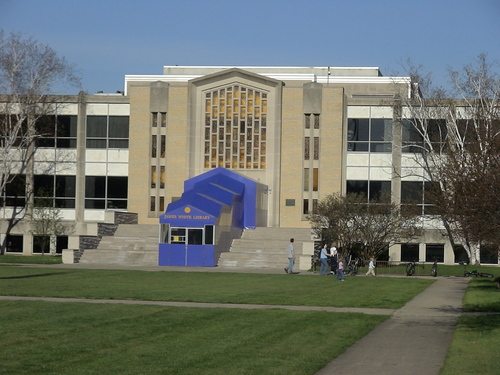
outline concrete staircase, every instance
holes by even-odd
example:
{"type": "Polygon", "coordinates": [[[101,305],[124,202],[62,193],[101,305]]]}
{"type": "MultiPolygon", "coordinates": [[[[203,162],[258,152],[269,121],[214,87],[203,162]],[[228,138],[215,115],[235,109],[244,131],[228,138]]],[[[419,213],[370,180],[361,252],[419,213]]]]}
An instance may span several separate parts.
{"type": "Polygon", "coordinates": [[[254,230],[245,230],[240,239],[233,240],[230,251],[222,253],[219,259],[218,266],[228,268],[232,267],[243,268],[252,268],[283,269],[287,264],[287,249],[290,238],[294,238],[294,244],[297,261],[302,253],[302,246],[303,242],[311,242],[311,230],[302,228],[277,228],[259,227],[254,230]]]}
{"type": "Polygon", "coordinates": [[[158,265],[158,238],[159,226],[155,224],[151,225],[143,224],[120,224],[113,236],[103,236],[97,248],[95,249],[86,249],[81,256],[79,263],[86,264],[107,264],[147,266],[154,266],[158,265]]]}

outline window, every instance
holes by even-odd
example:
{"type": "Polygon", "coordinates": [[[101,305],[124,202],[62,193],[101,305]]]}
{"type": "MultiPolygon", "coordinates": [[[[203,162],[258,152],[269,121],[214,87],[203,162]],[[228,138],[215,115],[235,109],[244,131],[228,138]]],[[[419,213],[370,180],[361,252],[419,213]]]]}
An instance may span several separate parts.
{"type": "Polygon", "coordinates": [[[56,144],[58,148],[76,148],[77,136],[77,116],[73,115],[58,115],[56,119],[56,144]]]}
{"type": "Polygon", "coordinates": [[[369,203],[389,203],[391,195],[391,181],[369,181],[369,203]]]}
{"type": "Polygon", "coordinates": [[[108,148],[128,148],[129,130],[129,116],[109,116],[109,131],[108,138],[109,136],[109,141],[108,148]]]}
{"type": "Polygon", "coordinates": [[[303,199],[303,214],[305,215],[310,214],[309,207],[309,199],[303,199]]]}
{"type": "Polygon", "coordinates": [[[444,244],[426,244],[426,262],[432,262],[436,261],[439,263],[443,263],[444,261],[444,244]]]}
{"type": "Polygon", "coordinates": [[[352,194],[363,195],[368,198],[368,181],[358,180],[347,180],[346,182],[347,186],[346,190],[348,194],[352,194]]]}
{"type": "Polygon", "coordinates": [[[104,176],[86,176],[85,187],[85,208],[94,209],[127,209],[128,187],[128,177],[104,176]]]}
{"type": "Polygon", "coordinates": [[[481,263],[488,264],[498,264],[499,256],[499,252],[497,247],[493,245],[486,245],[482,244],[480,248],[480,259],[481,263]]]}
{"type": "Polygon", "coordinates": [[[401,244],[401,261],[404,262],[411,262],[415,261],[415,262],[419,261],[419,244],[401,244]]]}
{"type": "Polygon", "coordinates": [[[405,212],[420,215],[424,214],[429,215],[436,214],[436,189],[440,186],[435,183],[427,181],[424,182],[420,181],[401,181],[401,207],[405,212]]]}
{"type": "Polygon", "coordinates": [[[319,160],[319,137],[314,137],[313,140],[314,141],[313,144],[314,156],[314,160],[319,160]]]}
{"type": "Polygon", "coordinates": [[[408,119],[402,120],[402,152],[406,152],[417,153],[422,151],[423,145],[423,138],[421,134],[417,129],[417,125],[416,120],[408,119]]]}
{"type": "Polygon", "coordinates": [[[128,177],[123,177],[107,176],[107,209],[127,209],[128,184],[128,177]]]}
{"type": "Polygon", "coordinates": [[[87,139],[86,144],[87,148],[106,148],[107,144],[107,116],[87,116],[87,120],[86,127],[87,125],[86,135],[87,139]]]}
{"type": "Polygon", "coordinates": [[[87,133],[86,148],[128,148],[129,136],[129,116],[87,116],[86,125],[87,133]]]}
{"type": "Polygon", "coordinates": [[[51,115],[42,116],[38,118],[35,124],[35,128],[37,136],[35,143],[36,147],[45,147],[49,148],[55,146],[55,136],[56,120],[55,116],[51,115]]]}
{"type": "Polygon", "coordinates": [[[463,246],[461,245],[456,245],[453,247],[454,257],[454,263],[467,262],[468,262],[468,256],[463,246]]]}
{"type": "Polygon", "coordinates": [[[428,141],[431,145],[433,150],[438,150],[444,145],[447,135],[447,131],[446,120],[442,119],[430,119],[426,120],[420,119],[405,119],[402,123],[402,151],[416,153],[421,152],[424,150],[428,150],[430,146],[424,142],[424,135],[428,136],[428,141]]]}
{"type": "Polygon", "coordinates": [[[392,151],[392,119],[381,119],[377,118],[367,119],[362,119],[350,118],[348,121],[348,130],[347,135],[348,147],[348,151],[373,152],[383,152],[388,153],[392,151]]]}
{"type": "Polygon", "coordinates": [[[367,203],[386,203],[390,202],[391,192],[391,181],[380,181],[372,180],[374,181],[356,180],[347,180],[346,183],[347,184],[346,189],[347,194],[355,194],[365,196],[367,199],[367,203]]]}
{"type": "Polygon", "coordinates": [[[46,235],[34,235],[33,238],[33,253],[39,254],[43,253],[45,254],[50,253],[50,236],[46,235]]]}
{"type": "Polygon", "coordinates": [[[205,92],[204,137],[204,168],[210,168],[221,167],[237,169],[264,169],[266,164],[266,138],[268,98],[266,92],[239,85],[231,85],[211,91],[205,92]]]}
{"type": "Polygon", "coordinates": [[[23,251],[23,235],[8,235],[6,239],[6,252],[13,253],[22,253],[23,251]]]}
{"type": "Polygon", "coordinates": [[[62,254],[62,250],[67,249],[68,247],[68,236],[57,236],[56,241],[56,254],[62,254]]]}
{"type": "Polygon", "coordinates": [[[0,196],[0,203],[5,204],[5,206],[14,207],[23,207],[25,204],[26,179],[24,175],[9,175],[10,182],[6,184],[5,190],[4,192],[5,196],[0,196]]]}
{"type": "Polygon", "coordinates": [[[317,192],[319,188],[319,169],[317,168],[313,168],[313,176],[312,187],[312,191],[313,191],[317,192]]]}
{"type": "Polygon", "coordinates": [[[209,245],[213,245],[214,243],[214,226],[212,225],[205,225],[204,229],[205,235],[205,244],[209,245]]]}
{"type": "Polygon", "coordinates": [[[76,184],[76,176],[56,175],[34,175],[34,195],[35,205],[41,207],[75,208],[76,184]]]}
{"type": "Polygon", "coordinates": [[[150,198],[149,203],[149,216],[155,216],[164,211],[165,205],[165,200],[164,196],[165,192],[159,189],[166,189],[166,169],[165,165],[167,146],[167,112],[151,112],[150,141],[150,190],[149,194],[150,198]]]}

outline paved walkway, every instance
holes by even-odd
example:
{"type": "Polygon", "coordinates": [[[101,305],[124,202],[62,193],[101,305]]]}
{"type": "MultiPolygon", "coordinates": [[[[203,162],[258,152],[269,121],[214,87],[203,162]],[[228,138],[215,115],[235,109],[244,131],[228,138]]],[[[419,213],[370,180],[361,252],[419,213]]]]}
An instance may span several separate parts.
{"type": "Polygon", "coordinates": [[[438,374],[444,362],[462,306],[463,295],[467,286],[468,279],[448,277],[439,279],[429,287],[393,314],[391,318],[384,322],[317,373],[316,375],[338,375],[377,374],[391,375],[422,374],[429,375],[438,374]]]}

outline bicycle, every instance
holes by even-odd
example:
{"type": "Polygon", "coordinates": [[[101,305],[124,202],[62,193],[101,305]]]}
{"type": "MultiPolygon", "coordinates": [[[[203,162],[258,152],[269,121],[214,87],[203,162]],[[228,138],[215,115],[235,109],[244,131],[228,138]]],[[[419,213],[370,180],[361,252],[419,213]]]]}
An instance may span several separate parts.
{"type": "Polygon", "coordinates": [[[436,277],[437,277],[437,260],[435,260],[432,266],[431,271],[431,276],[436,277]]]}
{"type": "Polygon", "coordinates": [[[410,262],[406,265],[406,275],[409,276],[413,276],[415,274],[416,268],[416,262],[414,261],[410,262]]]}
{"type": "Polygon", "coordinates": [[[345,271],[345,275],[348,275],[353,276],[357,275],[358,271],[359,262],[359,258],[356,258],[353,262],[351,258],[349,261],[345,271]]]}
{"type": "Polygon", "coordinates": [[[492,278],[495,276],[491,273],[479,272],[476,270],[470,270],[472,271],[467,271],[464,273],[464,277],[477,277],[492,278]]]}
{"type": "Polygon", "coordinates": [[[476,277],[493,278],[494,276],[493,274],[484,272],[480,272],[476,270],[467,271],[466,267],[468,263],[466,262],[460,262],[459,264],[464,266],[464,277],[476,277]]]}

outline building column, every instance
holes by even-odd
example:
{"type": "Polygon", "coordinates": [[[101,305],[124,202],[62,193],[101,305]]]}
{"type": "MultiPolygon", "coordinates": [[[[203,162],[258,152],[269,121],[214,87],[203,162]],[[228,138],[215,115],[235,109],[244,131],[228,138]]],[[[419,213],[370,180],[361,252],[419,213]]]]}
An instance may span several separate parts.
{"type": "Polygon", "coordinates": [[[80,91],[78,105],[77,130],[77,156],[76,154],[77,162],[76,170],[75,209],[75,219],[76,223],[84,223],[85,197],[85,177],[86,131],[86,102],[84,93],[80,91]]]}

